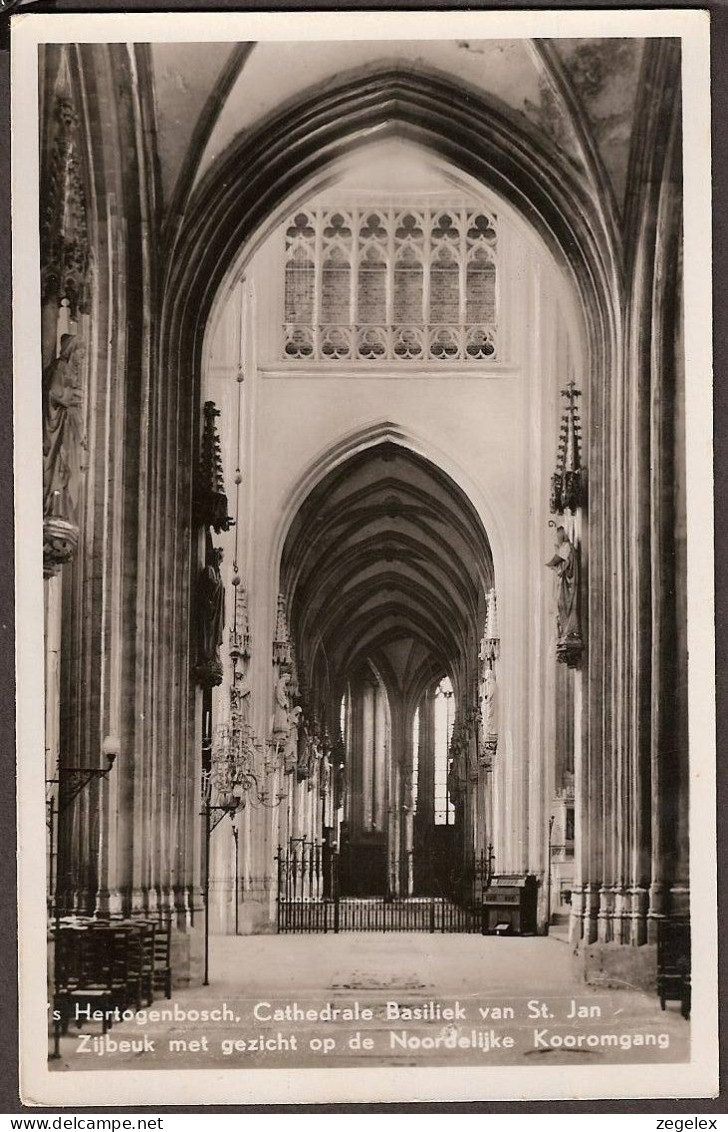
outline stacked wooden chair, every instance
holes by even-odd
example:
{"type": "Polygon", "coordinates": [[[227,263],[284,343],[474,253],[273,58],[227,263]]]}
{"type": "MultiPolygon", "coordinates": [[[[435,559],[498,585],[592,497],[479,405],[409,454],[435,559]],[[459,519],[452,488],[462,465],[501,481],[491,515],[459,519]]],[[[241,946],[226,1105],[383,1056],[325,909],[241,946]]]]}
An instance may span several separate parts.
{"type": "Polygon", "coordinates": [[[54,1057],[60,1056],[60,1035],[67,1033],[71,1020],[80,1028],[89,1019],[100,1021],[102,1035],[111,1027],[115,1010],[139,1009],[154,1002],[155,994],[161,992],[170,999],[172,987],[171,944],[171,922],[145,918],[110,917],[105,919],[82,917],[61,918],[53,928],[54,958],[53,1025],[54,1057]]]}

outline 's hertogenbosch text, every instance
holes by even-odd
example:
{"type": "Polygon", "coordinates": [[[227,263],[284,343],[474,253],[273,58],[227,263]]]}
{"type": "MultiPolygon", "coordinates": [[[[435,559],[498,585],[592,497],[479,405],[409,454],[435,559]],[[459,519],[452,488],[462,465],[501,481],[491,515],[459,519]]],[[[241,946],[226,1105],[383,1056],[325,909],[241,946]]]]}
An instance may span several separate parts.
{"type": "Polygon", "coordinates": [[[330,1056],[338,1054],[471,1052],[485,1057],[502,1051],[593,1050],[642,1051],[649,1061],[649,1050],[669,1051],[670,1029],[623,1027],[608,1001],[530,998],[500,1003],[468,1000],[400,1002],[394,999],[377,1002],[359,1000],[317,1003],[301,1001],[228,1003],[198,1008],[175,1004],[143,1010],[99,1009],[80,1003],[75,1006],[77,1024],[98,1022],[125,1023],[124,1032],[86,1033],[79,1035],[77,1052],[94,1056],[176,1054],[231,1056],[236,1055],[298,1054],[330,1056]]]}

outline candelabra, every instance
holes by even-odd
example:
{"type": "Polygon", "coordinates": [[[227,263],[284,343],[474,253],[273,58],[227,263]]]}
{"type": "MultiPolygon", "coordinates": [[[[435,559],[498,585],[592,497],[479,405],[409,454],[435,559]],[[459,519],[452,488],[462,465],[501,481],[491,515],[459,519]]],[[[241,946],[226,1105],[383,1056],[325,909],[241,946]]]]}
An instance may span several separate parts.
{"type": "Polygon", "coordinates": [[[211,769],[203,772],[203,807],[201,815],[204,819],[204,846],[205,850],[204,865],[204,972],[203,985],[209,985],[209,899],[210,877],[210,848],[212,832],[227,814],[232,820],[244,804],[244,797],[226,796],[218,803],[212,802],[212,789],[213,773],[211,769]]]}
{"type": "MultiPolygon", "coordinates": [[[[252,728],[243,717],[239,706],[242,699],[233,682],[231,693],[232,712],[229,720],[218,726],[209,748],[208,765],[202,769],[202,816],[204,820],[204,938],[204,972],[203,985],[209,985],[209,922],[210,850],[212,833],[227,814],[234,822],[235,815],[249,804],[273,808],[280,805],[281,797],[272,798],[260,784],[256,770],[263,760],[263,749],[252,728]]],[[[238,841],[237,828],[234,824],[236,855],[236,871],[238,841]]],[[[238,885],[236,880],[236,924],[237,920],[238,885]]]]}

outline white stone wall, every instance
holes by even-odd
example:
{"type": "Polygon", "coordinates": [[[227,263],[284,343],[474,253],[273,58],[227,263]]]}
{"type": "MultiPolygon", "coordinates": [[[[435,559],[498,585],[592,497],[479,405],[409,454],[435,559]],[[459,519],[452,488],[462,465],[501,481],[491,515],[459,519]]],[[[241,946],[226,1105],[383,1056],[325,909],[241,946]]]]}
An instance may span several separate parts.
{"type": "MultiPolygon", "coordinates": [[[[410,447],[440,467],[467,493],[483,523],[492,547],[500,623],[500,741],[493,774],[493,839],[496,871],[545,871],[550,803],[554,790],[554,599],[552,574],[544,566],[553,549],[548,522],[549,481],[556,455],[560,390],[571,376],[586,386],[579,325],[568,281],[546,250],[501,201],[486,198],[499,217],[499,328],[502,362],[459,364],[461,368],[390,363],[386,369],[340,363],[297,364],[280,361],[284,232],[281,224],[239,270],[219,302],[208,332],[203,395],[219,405],[228,498],[234,507],[238,417],[242,476],[238,517],[239,568],[248,591],[253,647],[251,666],[254,729],[262,737],[270,733],[273,687],[271,655],[281,550],[289,524],[309,490],[337,463],[370,444],[389,438],[410,447]]],[[[251,888],[259,888],[272,865],[277,823],[286,807],[259,812],[246,817],[253,825],[245,868],[251,888]]],[[[235,530],[218,539],[226,548],[224,571],[230,582],[235,530]]],[[[370,175],[382,182],[381,168],[370,175]]],[[[335,202],[337,187],[327,190],[335,202]]]]}

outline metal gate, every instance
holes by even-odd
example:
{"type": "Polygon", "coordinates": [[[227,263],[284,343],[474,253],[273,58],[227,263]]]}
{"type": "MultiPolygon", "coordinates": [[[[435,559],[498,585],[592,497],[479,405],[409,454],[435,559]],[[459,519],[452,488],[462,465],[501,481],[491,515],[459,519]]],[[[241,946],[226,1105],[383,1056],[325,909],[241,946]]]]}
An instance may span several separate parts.
{"type": "Polygon", "coordinates": [[[286,849],[278,848],[277,928],[279,933],[402,932],[479,933],[484,930],[483,905],[466,905],[441,896],[404,897],[387,895],[372,897],[340,897],[338,892],[337,855],[325,844],[293,840],[286,849]]]}

